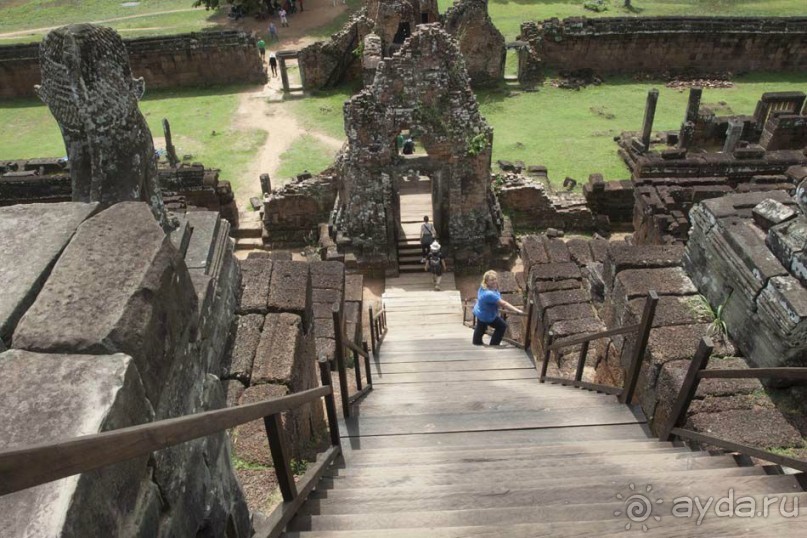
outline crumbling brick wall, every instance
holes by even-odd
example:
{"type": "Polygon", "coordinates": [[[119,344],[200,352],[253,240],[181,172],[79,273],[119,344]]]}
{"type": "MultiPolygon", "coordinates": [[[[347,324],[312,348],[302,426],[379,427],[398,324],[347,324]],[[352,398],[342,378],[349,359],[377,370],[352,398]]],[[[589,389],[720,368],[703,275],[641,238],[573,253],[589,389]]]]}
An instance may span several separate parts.
{"type": "Polygon", "coordinates": [[[506,50],[504,37],[493,23],[488,14],[487,0],[460,0],[447,10],[442,17],[442,22],[446,31],[457,39],[461,51],[465,60],[472,85],[478,87],[494,85],[503,79],[504,74],[506,50]]]}
{"type": "MultiPolygon", "coordinates": [[[[134,75],[145,79],[147,89],[161,89],[236,84],[264,84],[267,79],[266,69],[257,51],[256,39],[243,32],[230,30],[217,32],[204,32],[171,36],[128,39],[125,42],[134,75]]],[[[26,45],[0,46],[0,99],[34,97],[34,85],[40,84],[39,43],[26,45]]]]}
{"type": "Polygon", "coordinates": [[[504,213],[509,216],[515,228],[537,229],[554,228],[567,231],[575,231],[592,232],[595,227],[594,218],[585,198],[578,193],[567,192],[559,193],[552,192],[550,188],[542,182],[517,174],[500,174],[497,180],[502,182],[496,189],[498,199],[504,213]]]}
{"type": "Polygon", "coordinates": [[[308,177],[302,176],[296,180],[264,196],[264,234],[264,243],[273,248],[282,248],[292,246],[303,246],[317,241],[319,224],[328,221],[335,202],[337,185],[336,178],[329,170],[322,174],[308,177]]]}
{"type": "Polygon", "coordinates": [[[522,40],[529,41],[529,48],[521,55],[520,70],[531,72],[545,68],[570,70],[592,69],[599,73],[666,72],[702,72],[798,71],[807,68],[807,17],[780,18],[698,17],[632,17],[594,18],[576,17],[562,20],[556,18],[522,25],[522,40]]]}
{"type": "Polygon", "coordinates": [[[339,195],[345,206],[344,214],[345,232],[360,258],[380,260],[381,265],[394,261],[395,243],[391,210],[393,206],[391,170],[399,158],[394,139],[404,128],[420,133],[420,139],[437,171],[431,179],[435,182],[438,234],[455,254],[468,259],[490,250],[488,243],[499,235],[492,221],[487,201],[492,131],[481,116],[465,67],[455,41],[436,25],[422,25],[407,41],[399,53],[381,63],[373,85],[353,97],[345,106],[345,121],[348,145],[338,166],[342,180],[339,195]]]}

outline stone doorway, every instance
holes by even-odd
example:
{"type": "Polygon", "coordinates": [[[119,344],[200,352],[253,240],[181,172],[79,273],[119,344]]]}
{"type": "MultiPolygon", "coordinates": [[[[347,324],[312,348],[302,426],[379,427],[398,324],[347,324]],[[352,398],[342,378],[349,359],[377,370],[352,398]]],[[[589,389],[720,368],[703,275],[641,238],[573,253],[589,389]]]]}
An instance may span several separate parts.
{"type": "MultiPolygon", "coordinates": [[[[405,177],[398,187],[399,216],[397,230],[397,242],[399,273],[423,272],[422,254],[420,240],[420,232],[425,216],[429,217],[429,221],[438,229],[438,225],[435,221],[433,207],[432,182],[431,178],[416,173],[411,176],[405,177]]],[[[439,231],[436,239],[439,239],[439,231]]]]}

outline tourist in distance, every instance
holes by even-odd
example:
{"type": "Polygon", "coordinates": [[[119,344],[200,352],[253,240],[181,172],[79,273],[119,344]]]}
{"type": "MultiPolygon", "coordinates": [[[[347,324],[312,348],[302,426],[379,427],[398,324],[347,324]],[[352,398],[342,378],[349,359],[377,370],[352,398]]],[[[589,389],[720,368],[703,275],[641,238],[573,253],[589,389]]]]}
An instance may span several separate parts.
{"type": "Polygon", "coordinates": [[[402,151],[404,155],[412,155],[414,152],[415,143],[411,135],[406,138],[403,144],[403,148],[402,151]]]}
{"type": "Polygon", "coordinates": [[[274,52],[270,52],[269,59],[269,64],[271,71],[273,77],[275,78],[278,76],[277,71],[277,61],[276,56],[274,52]]]}
{"type": "Polygon", "coordinates": [[[257,42],[257,47],[263,63],[264,59],[265,61],[266,48],[266,44],[263,39],[259,39],[257,42]]]}
{"type": "Polygon", "coordinates": [[[279,42],[279,38],[275,24],[272,22],[270,22],[268,30],[269,32],[269,37],[270,41],[274,40],[279,42]]]}
{"type": "Polygon", "coordinates": [[[478,293],[477,302],[472,312],[476,318],[476,325],[472,339],[473,345],[483,345],[482,337],[490,325],[495,330],[490,340],[489,346],[499,346],[508,325],[499,315],[499,308],[505,308],[515,313],[522,314],[524,312],[502,299],[499,291],[498,276],[495,271],[491,270],[484,274],[478,293]]]}
{"type": "Polygon", "coordinates": [[[282,28],[283,27],[288,27],[287,12],[284,8],[281,8],[278,14],[280,18],[282,28]]]}
{"type": "Polygon", "coordinates": [[[432,274],[434,289],[436,291],[440,291],[440,284],[443,272],[446,270],[446,266],[439,242],[435,241],[430,244],[429,252],[426,258],[424,266],[424,271],[430,271],[432,274]]]}
{"type": "Polygon", "coordinates": [[[421,245],[421,250],[422,254],[421,263],[425,263],[431,245],[436,238],[436,232],[433,224],[429,222],[429,216],[424,216],[420,231],[419,237],[421,245]]]}

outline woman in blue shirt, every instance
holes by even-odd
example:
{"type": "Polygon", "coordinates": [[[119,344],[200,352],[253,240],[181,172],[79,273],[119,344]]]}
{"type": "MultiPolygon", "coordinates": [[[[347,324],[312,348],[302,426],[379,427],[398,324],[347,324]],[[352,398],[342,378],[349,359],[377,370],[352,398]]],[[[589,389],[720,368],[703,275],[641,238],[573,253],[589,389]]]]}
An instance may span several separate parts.
{"type": "Polygon", "coordinates": [[[473,310],[474,315],[477,319],[472,341],[473,345],[483,345],[482,337],[490,325],[495,329],[490,341],[490,345],[495,346],[499,345],[507,328],[507,324],[499,315],[499,308],[502,307],[516,313],[523,314],[523,312],[502,299],[498,287],[498,277],[496,272],[491,270],[484,274],[478,294],[477,302],[473,310]]]}

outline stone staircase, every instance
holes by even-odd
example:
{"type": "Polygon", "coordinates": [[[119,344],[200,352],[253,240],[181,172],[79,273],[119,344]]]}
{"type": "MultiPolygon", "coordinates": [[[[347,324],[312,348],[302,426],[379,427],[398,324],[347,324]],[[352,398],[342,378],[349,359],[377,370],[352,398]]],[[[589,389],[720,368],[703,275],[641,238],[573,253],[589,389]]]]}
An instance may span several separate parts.
{"type": "Polygon", "coordinates": [[[397,249],[400,273],[414,273],[423,272],[423,263],[421,263],[421,248],[419,238],[424,216],[428,216],[433,222],[431,191],[431,181],[425,178],[416,182],[405,183],[400,186],[400,209],[401,215],[397,249]]]}
{"type": "Polygon", "coordinates": [[[762,511],[763,496],[786,498],[788,511],[796,498],[804,507],[807,498],[794,475],[768,475],[763,467],[740,466],[732,455],[711,455],[649,438],[642,414],[618,403],[613,396],[538,382],[534,365],[520,348],[505,346],[497,349],[470,345],[471,330],[462,326],[460,294],[444,279],[444,291],[432,292],[429,274],[388,279],[384,298],[390,328],[373,372],[374,389],[355,409],[354,416],[340,424],[345,460],[329,471],[285,531],[286,537],[456,537],[613,536],[646,529],[652,536],[796,536],[804,532],[801,520],[780,515],[777,501],[767,517],[718,517],[712,508],[699,525],[697,508],[691,518],[672,516],[673,498],[697,496],[703,502],[729,496],[753,498],[757,511],[762,511]]]}

